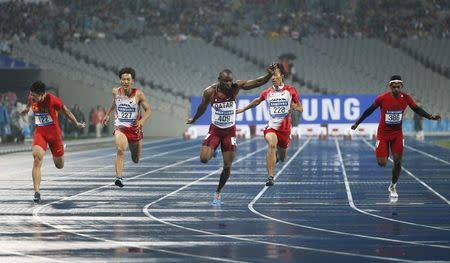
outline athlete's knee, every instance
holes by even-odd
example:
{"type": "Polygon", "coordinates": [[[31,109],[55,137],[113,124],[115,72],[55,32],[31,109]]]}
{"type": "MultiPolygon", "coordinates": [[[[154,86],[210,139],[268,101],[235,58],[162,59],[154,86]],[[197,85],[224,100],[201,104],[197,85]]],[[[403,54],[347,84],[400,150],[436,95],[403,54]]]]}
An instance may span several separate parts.
{"type": "Polygon", "coordinates": [[[132,156],[132,160],[134,163],[138,163],[140,159],[139,156],[132,156]]]}
{"type": "Polygon", "coordinates": [[[55,165],[56,168],[59,169],[63,169],[64,165],[64,163],[62,162],[56,162],[55,165]]]}
{"type": "Polygon", "coordinates": [[[382,167],[385,167],[387,164],[387,160],[383,159],[384,160],[376,160],[378,161],[378,165],[382,167]]]}
{"type": "Polygon", "coordinates": [[[200,156],[200,160],[202,163],[206,163],[211,159],[211,155],[206,152],[201,152],[200,156]]]}
{"type": "Polygon", "coordinates": [[[125,153],[125,149],[126,151],[125,147],[117,147],[117,155],[124,155],[125,153]]]}
{"type": "Polygon", "coordinates": [[[43,156],[44,155],[40,152],[36,150],[35,149],[32,153],[33,159],[34,157],[34,161],[35,163],[38,162],[38,163],[42,162],[43,156]]]}

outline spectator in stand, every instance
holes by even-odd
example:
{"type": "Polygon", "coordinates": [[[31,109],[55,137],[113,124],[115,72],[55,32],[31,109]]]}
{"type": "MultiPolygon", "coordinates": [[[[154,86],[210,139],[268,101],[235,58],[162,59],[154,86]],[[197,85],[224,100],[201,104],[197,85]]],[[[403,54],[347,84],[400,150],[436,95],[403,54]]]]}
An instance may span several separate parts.
{"type": "Polygon", "coordinates": [[[92,123],[94,124],[96,133],[96,137],[98,138],[102,136],[102,120],[105,116],[105,112],[101,106],[99,104],[96,109],[93,113],[91,117],[92,123]]]}

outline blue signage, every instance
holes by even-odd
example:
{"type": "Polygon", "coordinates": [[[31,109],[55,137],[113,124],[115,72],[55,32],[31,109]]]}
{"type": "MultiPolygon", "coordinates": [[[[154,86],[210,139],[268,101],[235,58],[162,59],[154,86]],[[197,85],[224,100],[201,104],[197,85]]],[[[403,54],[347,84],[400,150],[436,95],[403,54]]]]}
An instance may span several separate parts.
{"type": "MultiPolygon", "coordinates": [[[[372,104],[377,96],[372,94],[368,95],[302,95],[301,100],[303,108],[303,112],[301,116],[300,124],[307,124],[354,123],[367,108],[372,104]]],[[[236,122],[238,125],[259,124],[266,124],[269,120],[269,113],[266,101],[263,101],[260,105],[236,116],[236,122]]],[[[209,125],[211,122],[211,109],[209,106],[204,114],[197,120],[195,124],[200,125],[209,125]]],[[[237,108],[242,108],[258,96],[239,96],[237,99],[237,108]]],[[[193,117],[202,98],[198,96],[191,97],[191,107],[193,117]]],[[[363,123],[378,123],[380,114],[378,109],[373,114],[366,119],[363,123]]]]}

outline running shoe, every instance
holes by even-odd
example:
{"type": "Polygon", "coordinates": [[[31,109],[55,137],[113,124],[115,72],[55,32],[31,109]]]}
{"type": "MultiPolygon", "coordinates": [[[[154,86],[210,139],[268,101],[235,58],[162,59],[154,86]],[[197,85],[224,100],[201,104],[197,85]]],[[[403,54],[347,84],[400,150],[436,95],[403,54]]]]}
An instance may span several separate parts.
{"type": "Polygon", "coordinates": [[[267,179],[266,184],[266,186],[273,186],[274,184],[274,180],[273,176],[269,176],[267,179]]]}
{"type": "Polygon", "coordinates": [[[221,204],[222,204],[220,195],[217,195],[215,192],[212,204],[214,206],[221,206],[221,204]]]}
{"type": "Polygon", "coordinates": [[[392,184],[388,187],[389,195],[392,198],[398,198],[398,194],[396,190],[396,185],[394,184],[392,184]]]}
{"type": "Polygon", "coordinates": [[[115,183],[115,185],[121,188],[124,186],[123,182],[123,178],[121,177],[116,177],[116,179],[114,183],[115,183]]]}
{"type": "Polygon", "coordinates": [[[39,192],[35,192],[34,194],[33,201],[35,203],[40,203],[41,199],[40,193],[39,192]]]}

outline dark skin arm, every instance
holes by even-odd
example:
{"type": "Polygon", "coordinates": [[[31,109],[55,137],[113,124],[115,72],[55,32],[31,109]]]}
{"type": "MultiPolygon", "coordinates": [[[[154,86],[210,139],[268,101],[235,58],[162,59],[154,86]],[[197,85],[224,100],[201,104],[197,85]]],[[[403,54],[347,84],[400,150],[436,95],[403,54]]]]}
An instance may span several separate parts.
{"type": "Polygon", "coordinates": [[[257,79],[251,80],[237,80],[236,83],[237,84],[239,89],[250,90],[261,86],[267,83],[271,78],[277,66],[276,64],[271,64],[267,69],[267,74],[264,76],[258,77],[257,79]]]}
{"type": "Polygon", "coordinates": [[[213,86],[210,86],[204,90],[202,100],[198,107],[196,112],[193,118],[189,118],[186,123],[187,124],[191,124],[195,123],[195,121],[203,115],[211,101],[211,97],[214,91],[213,86]]]}
{"type": "Polygon", "coordinates": [[[355,130],[358,126],[361,123],[376,110],[377,107],[373,104],[372,105],[368,107],[356,122],[351,127],[352,130],[355,130]]]}
{"type": "Polygon", "coordinates": [[[441,118],[440,115],[432,115],[428,113],[422,108],[421,107],[416,105],[416,106],[410,108],[414,111],[414,112],[423,117],[432,120],[439,120],[441,118]]]}

